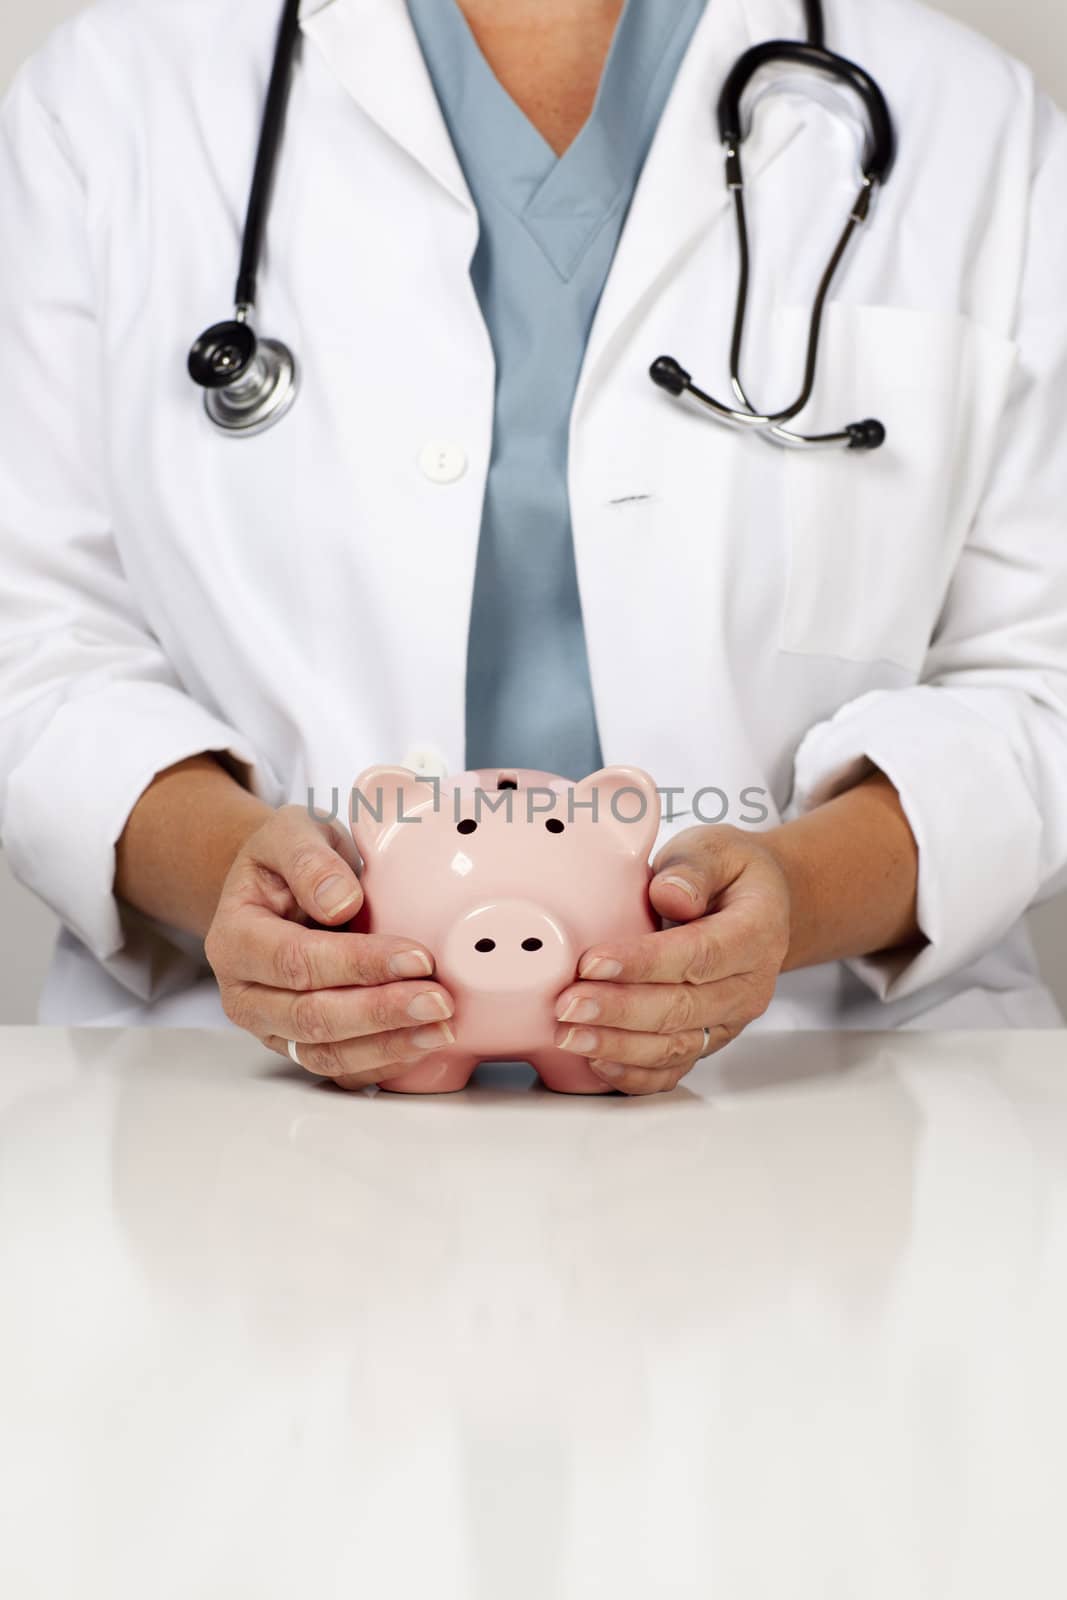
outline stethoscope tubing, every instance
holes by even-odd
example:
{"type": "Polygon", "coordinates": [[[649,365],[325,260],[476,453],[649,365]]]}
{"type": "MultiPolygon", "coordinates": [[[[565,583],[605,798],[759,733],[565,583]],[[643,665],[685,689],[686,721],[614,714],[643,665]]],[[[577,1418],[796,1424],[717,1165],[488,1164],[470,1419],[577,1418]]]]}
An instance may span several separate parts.
{"type": "Polygon", "coordinates": [[[238,316],[252,314],[256,304],[259,268],[262,257],[274,178],[277,169],[293,78],[298,41],[301,0],[284,0],[244,229],[235,301],[238,316]]]}
{"type": "Polygon", "coordinates": [[[716,406],[725,419],[739,426],[772,432],[778,440],[803,447],[850,442],[851,437],[847,432],[811,437],[790,432],[781,426],[800,414],[810,402],[816,383],[825,307],[838,272],[858,229],[867,218],[867,185],[851,213],[821,280],[814,301],[808,336],[803,387],[793,404],[776,413],[762,413],[753,407],[742,379],[741,369],[750,287],[750,249],[743,191],[740,187],[734,190],[741,263],[730,363],[731,386],[742,410],[716,406]]]}

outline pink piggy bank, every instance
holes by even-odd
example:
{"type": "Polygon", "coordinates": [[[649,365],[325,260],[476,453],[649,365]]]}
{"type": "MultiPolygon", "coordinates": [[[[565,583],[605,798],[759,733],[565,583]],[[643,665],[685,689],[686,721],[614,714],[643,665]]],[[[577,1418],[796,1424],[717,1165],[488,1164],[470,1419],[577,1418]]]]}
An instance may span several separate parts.
{"type": "Polygon", "coordinates": [[[581,955],[595,942],[640,936],[659,926],[648,900],[649,856],[659,830],[660,799],[652,779],[639,769],[606,768],[577,784],[556,776],[528,771],[474,772],[431,782],[404,768],[374,767],[360,776],[351,803],[352,832],[364,864],[365,905],[358,926],[372,932],[416,938],[434,954],[438,978],[454,997],[456,1042],[385,1085],[391,1092],[440,1093],[463,1089],[479,1061],[527,1060],[551,1090],[589,1094],[611,1092],[582,1059],[554,1046],[556,997],[575,979],[581,955]]]}

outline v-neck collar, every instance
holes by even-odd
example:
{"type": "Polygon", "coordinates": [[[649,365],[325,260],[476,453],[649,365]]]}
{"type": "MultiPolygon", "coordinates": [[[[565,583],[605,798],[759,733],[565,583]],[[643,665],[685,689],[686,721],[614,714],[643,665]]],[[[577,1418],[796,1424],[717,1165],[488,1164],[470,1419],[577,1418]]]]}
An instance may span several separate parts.
{"type": "Polygon", "coordinates": [[[678,30],[704,8],[705,0],[679,0],[668,6],[660,0],[626,0],[606,59],[594,105],[584,126],[562,155],[556,153],[496,77],[456,0],[407,0],[457,153],[472,189],[485,188],[522,223],[563,279],[572,277],[599,232],[631,195],[651,137],[646,110],[657,91],[663,99],[663,75],[675,71],[670,44],[678,30]]]}
{"type": "MultiPolygon", "coordinates": [[[[742,50],[766,37],[799,36],[800,19],[795,0],[709,0],[683,60],[647,156],[591,332],[575,405],[578,414],[619,334],[638,306],[668,278],[673,263],[699,239],[730,215],[730,194],[722,180],[722,150],[713,112],[727,72],[742,50]]],[[[468,263],[478,241],[477,206],[459,161],[404,0],[302,0],[302,29],[307,42],[381,136],[407,155],[454,206],[451,248],[468,263]]],[[[810,118],[806,102],[785,99],[790,115],[766,113],[755,120],[746,155],[746,179],[750,193],[797,139],[806,136],[810,118]]],[[[448,216],[447,207],[439,213],[442,228],[448,216]]]]}

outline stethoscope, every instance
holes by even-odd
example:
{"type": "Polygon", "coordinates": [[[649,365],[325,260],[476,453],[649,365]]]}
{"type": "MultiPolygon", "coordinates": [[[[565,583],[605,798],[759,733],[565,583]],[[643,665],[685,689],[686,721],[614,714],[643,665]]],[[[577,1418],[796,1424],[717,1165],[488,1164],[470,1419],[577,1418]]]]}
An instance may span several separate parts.
{"type": "MultiPolygon", "coordinates": [[[[837,433],[804,435],[786,427],[806,408],[814,392],[825,306],[837,273],[855,235],[869,219],[876,193],[889,178],[895,158],[894,124],[886,99],[874,79],[860,67],[826,48],[822,0],[804,0],[808,42],[771,41],[752,47],[736,63],[724,85],[718,108],[719,127],[726,154],[726,184],[733,196],[740,251],[739,279],[730,360],[734,405],[725,404],[694,385],[689,373],[671,356],[660,356],[649,369],[653,383],[674,397],[691,397],[725,425],[753,432],[772,443],[795,449],[838,447],[864,451],[880,448],[887,436],[883,424],[875,419],[849,424],[837,433]],[[765,414],[752,405],[740,375],[752,268],[744,193],[742,149],[746,136],[742,101],[754,77],[767,66],[782,64],[820,73],[845,86],[858,97],[867,125],[860,192],[817,290],[810,323],[803,386],[795,403],[780,411],[765,414]]],[[[300,0],[284,0],[243,238],[234,319],[211,326],[194,344],[188,359],[189,374],[205,392],[205,412],[218,429],[232,437],[251,437],[273,426],[289,411],[298,394],[299,374],[293,353],[282,342],[258,337],[253,326],[258,274],[299,38],[300,0]]]]}

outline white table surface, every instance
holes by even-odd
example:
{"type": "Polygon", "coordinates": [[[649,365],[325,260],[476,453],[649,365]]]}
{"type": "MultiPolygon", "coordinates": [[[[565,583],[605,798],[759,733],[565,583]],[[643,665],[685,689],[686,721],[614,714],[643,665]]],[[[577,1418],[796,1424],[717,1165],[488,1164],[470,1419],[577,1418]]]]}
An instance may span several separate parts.
{"type": "Polygon", "coordinates": [[[344,1094],[309,1079],[236,1033],[0,1030],[0,1595],[24,1600],[697,1600],[1064,1600],[1067,1575],[1067,1034],[752,1035],[658,1100],[566,1100],[534,1087],[525,1069],[486,1069],[464,1095],[426,1100],[344,1094]]]}

